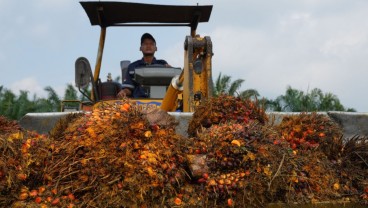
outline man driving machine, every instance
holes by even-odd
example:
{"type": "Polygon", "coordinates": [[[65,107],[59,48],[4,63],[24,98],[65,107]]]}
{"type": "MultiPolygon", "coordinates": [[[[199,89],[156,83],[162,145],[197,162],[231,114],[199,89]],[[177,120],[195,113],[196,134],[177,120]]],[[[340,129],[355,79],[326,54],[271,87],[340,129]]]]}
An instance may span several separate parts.
{"type": "Polygon", "coordinates": [[[127,72],[122,86],[122,90],[118,93],[117,97],[120,98],[125,97],[140,98],[144,98],[148,97],[148,94],[141,84],[136,82],[133,78],[134,78],[135,69],[141,67],[147,66],[155,64],[162,65],[169,67],[171,66],[164,60],[155,59],[154,55],[157,50],[155,38],[149,33],[144,33],[141,38],[141,42],[140,51],[142,50],[143,58],[134,62],[129,64],[127,72]]]}

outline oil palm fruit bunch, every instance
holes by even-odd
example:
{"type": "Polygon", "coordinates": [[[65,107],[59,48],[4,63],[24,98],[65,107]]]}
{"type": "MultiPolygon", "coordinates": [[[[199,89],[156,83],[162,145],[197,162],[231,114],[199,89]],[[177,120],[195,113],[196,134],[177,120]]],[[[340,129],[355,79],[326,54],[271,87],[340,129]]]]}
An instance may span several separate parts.
{"type": "Polygon", "coordinates": [[[118,207],[122,204],[129,206],[152,206],[156,203],[162,203],[163,199],[168,197],[185,181],[186,173],[183,167],[183,158],[178,155],[179,147],[178,143],[179,137],[171,126],[161,126],[147,121],[144,117],[140,107],[127,100],[123,100],[112,104],[103,103],[97,107],[90,113],[75,118],[67,125],[62,125],[58,127],[65,130],[54,131],[60,138],[54,139],[49,164],[44,170],[44,184],[48,185],[48,189],[57,191],[53,198],[59,198],[61,203],[72,203],[68,200],[61,200],[70,193],[78,200],[74,202],[76,206],[118,207]]]}
{"type": "Polygon", "coordinates": [[[213,171],[218,170],[230,170],[242,168],[247,168],[249,164],[242,159],[244,155],[255,153],[255,148],[251,145],[256,139],[263,139],[263,127],[255,121],[253,121],[243,125],[236,123],[229,123],[218,125],[214,125],[202,132],[198,138],[194,139],[194,145],[189,149],[189,154],[206,154],[208,167],[213,171]]]}
{"type": "Polygon", "coordinates": [[[43,181],[43,173],[44,167],[48,165],[47,163],[50,152],[49,148],[50,142],[49,138],[45,135],[34,132],[21,129],[16,121],[10,121],[0,117],[1,128],[0,141],[0,150],[2,153],[0,157],[0,188],[1,196],[0,205],[3,207],[10,207],[15,201],[27,201],[30,195],[29,191],[29,187],[39,186],[43,181]]]}
{"type": "Polygon", "coordinates": [[[342,131],[341,127],[327,116],[322,114],[318,114],[315,112],[311,113],[302,113],[298,115],[292,116],[288,116],[284,117],[282,121],[278,127],[280,132],[285,140],[289,142],[292,149],[311,149],[319,147],[321,149],[330,157],[333,157],[336,153],[340,149],[342,144],[339,139],[340,139],[342,135],[342,131]]]}
{"type": "MultiPolygon", "coordinates": [[[[256,120],[252,120],[247,123],[237,123],[231,120],[217,125],[212,126],[199,132],[197,136],[189,139],[187,144],[183,146],[183,151],[190,155],[197,155],[201,158],[200,163],[205,163],[206,167],[201,168],[201,175],[197,174],[192,176],[197,184],[195,192],[199,194],[202,199],[211,204],[205,204],[205,206],[212,206],[213,204],[220,203],[226,205],[228,200],[232,204],[239,203],[237,197],[244,196],[245,192],[249,198],[241,200],[243,204],[246,201],[250,203],[258,200],[265,202],[266,191],[267,183],[270,179],[271,175],[275,173],[277,168],[276,164],[280,162],[282,154],[286,151],[287,143],[283,141],[276,146],[273,142],[275,139],[280,138],[278,132],[260,123],[256,120]]],[[[182,200],[183,203],[189,203],[196,200],[182,200]]],[[[261,205],[256,202],[256,206],[261,205]]]]}
{"type": "Polygon", "coordinates": [[[237,97],[226,95],[219,95],[221,96],[211,98],[196,108],[192,119],[189,124],[188,129],[188,134],[191,136],[196,136],[199,131],[203,128],[208,128],[215,124],[219,124],[224,122],[243,123],[245,124],[251,121],[256,120],[261,124],[265,124],[268,119],[260,103],[253,101],[249,99],[244,99],[237,97]]]}
{"type": "Polygon", "coordinates": [[[339,152],[337,152],[338,158],[335,162],[334,160],[335,169],[340,179],[340,188],[344,195],[351,196],[360,196],[360,203],[367,205],[368,203],[368,160],[368,137],[354,136],[354,137],[346,139],[342,141],[343,145],[339,152]]]}
{"type": "Polygon", "coordinates": [[[0,116],[0,135],[3,134],[5,134],[21,130],[21,128],[19,124],[16,121],[10,120],[3,116],[0,116]]]}
{"type": "Polygon", "coordinates": [[[23,140],[23,135],[18,124],[14,121],[8,120],[7,118],[0,116],[0,176],[0,207],[9,207],[13,201],[17,199],[18,195],[22,182],[23,176],[21,154],[20,150],[22,146],[23,140]]]}

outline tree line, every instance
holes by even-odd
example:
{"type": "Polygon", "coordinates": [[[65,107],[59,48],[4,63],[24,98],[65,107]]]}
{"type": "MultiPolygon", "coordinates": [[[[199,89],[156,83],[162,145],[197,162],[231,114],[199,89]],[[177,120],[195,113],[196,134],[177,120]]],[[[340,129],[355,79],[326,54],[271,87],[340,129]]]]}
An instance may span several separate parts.
{"type": "MultiPolygon", "coordinates": [[[[343,106],[337,96],[331,93],[324,93],[321,89],[315,88],[308,92],[295,89],[290,86],[287,87],[285,94],[279,96],[275,99],[268,99],[264,97],[260,98],[260,95],[256,89],[249,89],[242,91],[239,90],[244,81],[243,79],[237,79],[233,82],[230,76],[220,74],[219,75],[213,84],[213,96],[217,96],[221,94],[226,94],[243,98],[257,100],[259,104],[264,106],[265,109],[269,111],[290,112],[302,112],[325,111],[349,111],[353,112],[357,110],[351,108],[347,108],[343,106]]],[[[57,112],[61,110],[61,104],[62,100],[80,100],[85,102],[86,98],[78,92],[72,84],[68,84],[65,90],[63,97],[59,97],[54,89],[50,86],[43,88],[47,93],[46,98],[37,97],[35,94],[31,98],[28,91],[21,90],[18,96],[10,90],[5,88],[4,86],[0,86],[0,115],[4,116],[10,119],[17,120],[29,112],[57,112]]],[[[89,93],[88,88],[85,93],[89,93]]]]}
{"type": "Polygon", "coordinates": [[[242,91],[238,91],[244,81],[243,79],[238,79],[234,81],[231,81],[231,77],[220,73],[213,85],[214,92],[213,93],[215,97],[221,94],[227,94],[241,97],[247,99],[252,99],[257,100],[260,104],[264,105],[264,108],[269,111],[284,112],[303,112],[326,111],[346,111],[353,112],[357,111],[353,108],[347,108],[342,105],[338,97],[332,93],[329,92],[325,93],[319,88],[315,88],[308,92],[301,91],[288,86],[284,95],[280,95],[274,99],[269,99],[264,97],[260,98],[259,92],[255,89],[249,89],[242,91]]]}
{"type": "Polygon", "coordinates": [[[26,114],[30,112],[57,112],[61,110],[61,100],[72,100],[83,99],[82,96],[78,96],[77,90],[70,84],[68,84],[65,90],[64,96],[61,99],[56,92],[52,87],[48,86],[43,89],[47,92],[46,98],[37,97],[35,94],[31,98],[28,91],[21,90],[18,96],[10,90],[0,85],[0,115],[4,116],[10,119],[17,120],[24,116],[26,114]]]}

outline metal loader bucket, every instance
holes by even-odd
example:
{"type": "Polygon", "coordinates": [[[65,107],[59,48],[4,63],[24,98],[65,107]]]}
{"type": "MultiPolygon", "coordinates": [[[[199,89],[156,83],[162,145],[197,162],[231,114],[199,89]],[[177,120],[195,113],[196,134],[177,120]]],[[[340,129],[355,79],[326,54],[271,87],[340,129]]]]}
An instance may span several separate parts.
{"type": "Polygon", "coordinates": [[[55,125],[59,119],[66,116],[71,113],[79,113],[82,111],[76,111],[72,112],[57,112],[37,113],[28,113],[23,117],[20,119],[19,123],[21,127],[28,130],[35,131],[41,134],[47,134],[55,125]]]}

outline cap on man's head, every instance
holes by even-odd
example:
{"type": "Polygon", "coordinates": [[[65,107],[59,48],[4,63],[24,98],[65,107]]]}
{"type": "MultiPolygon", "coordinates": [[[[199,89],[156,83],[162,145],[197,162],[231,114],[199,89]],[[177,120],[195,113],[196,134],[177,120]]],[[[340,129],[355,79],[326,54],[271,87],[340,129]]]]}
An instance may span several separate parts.
{"type": "Polygon", "coordinates": [[[155,44],[156,42],[154,38],[151,34],[147,33],[144,33],[141,38],[141,45],[143,43],[145,39],[150,39],[154,41],[155,44]]]}

